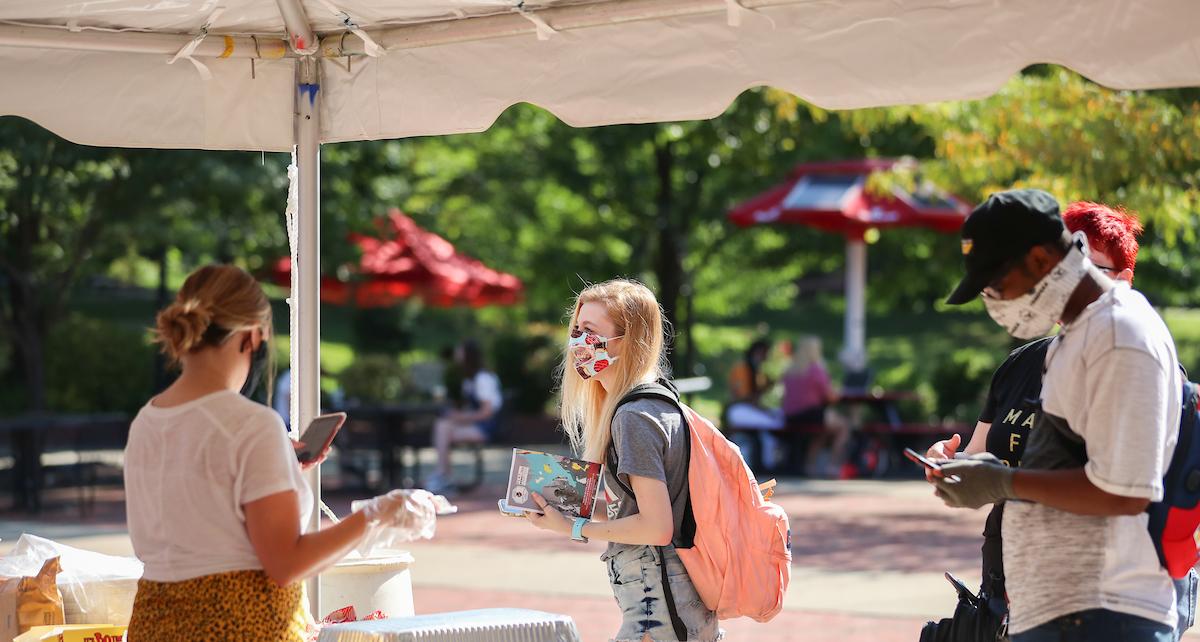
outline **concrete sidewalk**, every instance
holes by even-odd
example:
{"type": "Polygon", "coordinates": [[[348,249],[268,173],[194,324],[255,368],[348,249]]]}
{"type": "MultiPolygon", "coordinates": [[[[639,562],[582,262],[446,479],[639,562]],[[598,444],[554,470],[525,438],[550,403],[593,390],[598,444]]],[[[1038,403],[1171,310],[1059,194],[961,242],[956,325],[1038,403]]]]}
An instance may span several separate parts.
{"type": "MultiPolygon", "coordinates": [[[[918,538],[930,552],[943,541],[910,534],[894,539],[891,528],[913,523],[913,504],[927,504],[922,482],[812,483],[784,483],[777,497],[793,517],[796,544],[792,583],[782,614],[766,625],[744,619],[723,623],[730,640],[880,641],[914,640],[925,619],[947,612],[953,606],[953,593],[937,571],[918,570],[922,554],[905,550],[918,538]]],[[[586,642],[607,640],[620,624],[600,556],[605,545],[597,542],[583,545],[535,529],[525,521],[502,516],[495,509],[495,496],[503,493],[503,486],[488,486],[457,500],[461,513],[441,519],[434,540],[412,543],[414,597],[417,613],[496,607],[529,608],[572,615],[586,642]]],[[[80,548],[118,555],[133,554],[124,525],[5,520],[0,527],[0,550],[5,550],[21,531],[34,532],[80,548]]],[[[970,571],[970,541],[935,556],[955,559],[959,570],[970,571]]],[[[971,519],[953,519],[949,521],[965,541],[974,527],[971,519]]],[[[329,502],[335,513],[346,514],[351,496],[336,496],[329,502]]]]}
{"type": "MultiPolygon", "coordinates": [[[[941,574],[948,569],[973,588],[979,584],[979,537],[987,512],[947,510],[923,481],[822,481],[782,480],[775,498],[793,519],[793,578],[782,613],[766,625],[744,619],[722,623],[730,640],[832,642],[914,642],[924,621],[950,615],[956,596],[941,574]]],[[[440,519],[435,539],[408,545],[416,560],[412,573],[416,611],[424,613],[492,607],[520,607],[567,614],[574,618],[586,642],[607,640],[618,628],[619,617],[600,558],[603,543],[580,544],[533,528],[527,521],[499,515],[494,502],[503,494],[509,454],[505,451],[488,451],[488,482],[471,494],[455,499],[460,513],[440,519]]],[[[27,531],[87,549],[126,556],[132,553],[124,522],[123,502],[119,491],[111,491],[98,498],[96,514],[83,521],[69,502],[35,520],[0,518],[0,553],[5,552],[19,533],[27,531]]],[[[339,516],[348,513],[349,503],[364,493],[327,492],[326,501],[339,516]]],[[[343,605],[323,605],[327,611],[343,605]]]]}

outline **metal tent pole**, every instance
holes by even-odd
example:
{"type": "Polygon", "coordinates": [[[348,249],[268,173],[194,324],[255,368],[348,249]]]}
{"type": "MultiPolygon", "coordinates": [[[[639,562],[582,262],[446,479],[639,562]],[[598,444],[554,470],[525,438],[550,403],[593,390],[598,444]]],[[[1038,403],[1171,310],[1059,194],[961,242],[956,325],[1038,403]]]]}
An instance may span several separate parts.
{"type": "Polygon", "coordinates": [[[316,53],[318,45],[318,39],[312,29],[301,0],[275,0],[288,32],[288,40],[294,53],[300,55],[310,55],[316,53]]]}
{"type": "Polygon", "coordinates": [[[845,295],[844,345],[841,357],[844,364],[850,369],[860,369],[866,366],[865,339],[865,298],[867,263],[866,244],[862,238],[849,238],[846,245],[845,295]]]}
{"type": "MultiPolygon", "coordinates": [[[[294,267],[298,289],[292,292],[293,308],[299,310],[291,345],[295,366],[291,380],[293,397],[298,399],[298,417],[293,417],[292,427],[300,431],[320,413],[320,211],[319,64],[312,56],[298,60],[295,119],[298,184],[297,258],[294,267]]],[[[306,475],[315,500],[307,532],[319,531],[321,491],[319,466],[314,466],[306,475]]],[[[319,576],[307,580],[311,613],[318,619],[321,615],[319,576]]]]}

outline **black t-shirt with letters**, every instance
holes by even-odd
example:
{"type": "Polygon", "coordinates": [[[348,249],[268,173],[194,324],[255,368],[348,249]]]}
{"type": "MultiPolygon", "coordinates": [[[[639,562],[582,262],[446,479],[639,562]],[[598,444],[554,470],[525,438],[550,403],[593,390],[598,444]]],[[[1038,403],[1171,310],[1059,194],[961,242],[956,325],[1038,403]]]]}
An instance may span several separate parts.
{"type": "Polygon", "coordinates": [[[1048,337],[1034,341],[1015,349],[993,375],[985,404],[978,421],[992,424],[987,436],[986,451],[994,455],[1010,466],[1018,467],[1030,432],[1036,420],[1041,398],[1043,367],[1047,350],[1052,339],[1048,337]]]}
{"type": "MultiPolygon", "coordinates": [[[[1019,467],[1031,430],[1037,420],[1040,403],[1044,362],[1052,337],[1048,337],[1031,342],[1015,349],[993,375],[984,407],[978,421],[991,424],[984,449],[1010,466],[1019,467]]],[[[989,515],[984,531],[985,542],[983,548],[983,576],[986,584],[990,575],[997,579],[1003,578],[1001,528],[1003,504],[997,504],[989,515]]]]}

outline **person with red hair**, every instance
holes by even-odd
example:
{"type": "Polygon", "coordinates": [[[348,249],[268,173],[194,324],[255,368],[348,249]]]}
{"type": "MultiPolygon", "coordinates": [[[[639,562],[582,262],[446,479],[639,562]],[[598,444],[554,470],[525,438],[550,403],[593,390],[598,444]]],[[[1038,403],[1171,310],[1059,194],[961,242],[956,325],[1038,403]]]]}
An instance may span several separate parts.
{"type": "MultiPolygon", "coordinates": [[[[1009,466],[1019,467],[1030,431],[1037,419],[1042,387],[1043,366],[1052,337],[1045,337],[1015,349],[993,375],[984,407],[963,456],[989,452],[1009,466]]],[[[1070,233],[1083,232],[1087,239],[1088,257],[1092,264],[1118,285],[1132,286],[1139,247],[1138,237],[1144,230],[1136,214],[1121,208],[1088,201],[1078,201],[1069,205],[1062,213],[1063,224],[1070,233]]],[[[962,631],[986,632],[999,627],[1007,611],[1001,531],[1003,504],[997,504],[989,516],[984,529],[982,583],[979,606],[973,609],[957,608],[953,618],[928,623],[921,632],[921,642],[939,642],[957,639],[962,631]]],[[[1179,617],[1175,632],[1176,641],[1193,621],[1197,579],[1193,570],[1185,579],[1175,581],[1179,617]]],[[[961,442],[960,436],[956,435],[931,446],[926,454],[932,459],[954,459],[961,442]]]]}
{"type": "Polygon", "coordinates": [[[1144,230],[1136,215],[1120,208],[1086,201],[1079,201],[1069,205],[1062,215],[1064,225],[1071,232],[1083,231],[1088,240],[1091,262],[1112,279],[1132,283],[1139,245],[1137,238],[1144,230]]]}

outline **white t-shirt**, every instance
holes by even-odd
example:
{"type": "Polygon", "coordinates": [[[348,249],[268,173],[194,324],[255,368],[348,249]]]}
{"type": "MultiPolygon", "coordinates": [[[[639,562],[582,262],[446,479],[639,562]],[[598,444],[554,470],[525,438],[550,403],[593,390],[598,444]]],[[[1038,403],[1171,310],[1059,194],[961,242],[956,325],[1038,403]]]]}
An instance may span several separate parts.
{"type": "Polygon", "coordinates": [[[262,569],[246,531],[242,505],[282,491],[295,490],[299,494],[301,529],[307,523],[312,510],[312,494],[304,480],[293,448],[279,416],[270,408],[246,399],[236,392],[222,391],[168,409],[146,404],[133,421],[125,454],[125,480],[127,521],[135,554],[144,564],[144,578],[155,581],[172,582],[228,571],[262,569]]]}
{"type": "MultiPolygon", "coordinates": [[[[1043,413],[1064,419],[1071,430],[1084,440],[1088,460],[1084,469],[1089,480],[1100,489],[1116,495],[1159,501],[1163,496],[1162,480],[1176,444],[1181,408],[1182,380],[1172,336],[1159,316],[1141,294],[1121,284],[1090,305],[1048,349],[1042,393],[1043,413]]],[[[1174,588],[1170,577],[1161,567],[1147,528],[1148,514],[1104,517],[1077,515],[1030,502],[1009,501],[1004,511],[1003,554],[1010,609],[1010,633],[1020,633],[1064,615],[1088,609],[1104,609],[1133,615],[1174,626],[1176,618],[1174,588]]],[[[1027,449],[1023,464],[1037,458],[1027,449]]]]}
{"type": "Polygon", "coordinates": [[[493,413],[498,412],[503,404],[503,398],[499,380],[496,374],[481,369],[471,378],[465,379],[463,383],[463,394],[468,399],[473,399],[479,403],[490,402],[493,413]]]}

